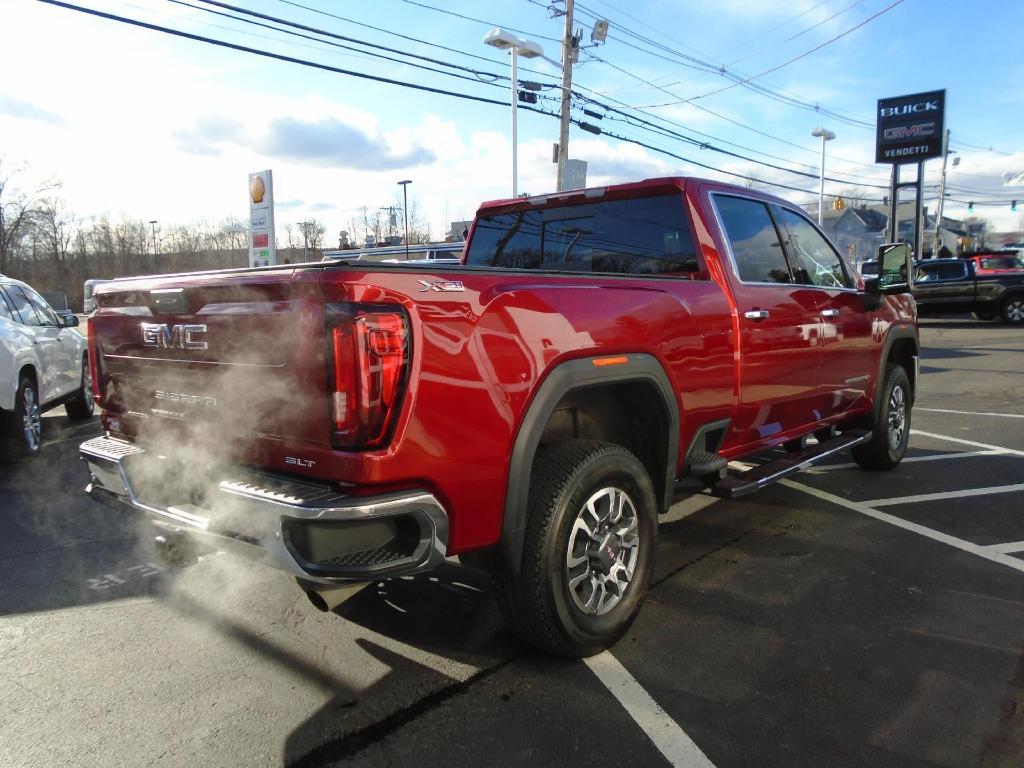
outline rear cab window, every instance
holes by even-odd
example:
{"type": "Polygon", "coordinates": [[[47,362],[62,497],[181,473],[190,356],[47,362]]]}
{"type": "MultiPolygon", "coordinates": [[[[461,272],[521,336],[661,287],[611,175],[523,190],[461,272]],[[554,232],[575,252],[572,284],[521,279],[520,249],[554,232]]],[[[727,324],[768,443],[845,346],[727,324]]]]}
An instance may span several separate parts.
{"type": "Polygon", "coordinates": [[[665,275],[694,280],[709,279],[693,242],[688,219],[680,193],[648,197],[577,204],[548,208],[534,208],[513,212],[478,216],[466,258],[466,265],[608,274],[665,275]]]}

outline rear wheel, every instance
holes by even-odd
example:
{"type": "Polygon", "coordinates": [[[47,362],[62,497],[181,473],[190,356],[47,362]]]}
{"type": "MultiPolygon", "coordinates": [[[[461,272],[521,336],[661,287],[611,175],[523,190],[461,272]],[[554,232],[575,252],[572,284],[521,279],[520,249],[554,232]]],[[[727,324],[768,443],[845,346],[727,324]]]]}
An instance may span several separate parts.
{"type": "Polygon", "coordinates": [[[1018,324],[1024,322],[1024,295],[1016,295],[1005,298],[1001,308],[1000,315],[1003,322],[1013,324],[1018,324]]]}
{"type": "Polygon", "coordinates": [[[42,430],[41,409],[35,382],[30,376],[23,375],[20,380],[15,402],[15,408],[6,427],[7,452],[14,458],[32,457],[39,453],[41,446],[41,434],[42,430]]]}
{"type": "Polygon", "coordinates": [[[83,357],[81,379],[79,388],[74,398],[65,404],[65,408],[68,418],[76,421],[90,419],[94,413],[94,402],[92,394],[92,382],[90,368],[87,357],[83,357]]]}
{"type": "Polygon", "coordinates": [[[634,455],[618,445],[593,441],[573,440],[540,451],[534,463],[522,565],[518,575],[496,578],[498,602],[507,623],[525,642],[558,655],[577,658],[596,654],[618,641],[634,620],[650,585],[657,540],[657,506],[653,487],[644,467],[634,455]]]}
{"type": "Polygon", "coordinates": [[[911,391],[909,379],[903,366],[889,364],[886,368],[886,376],[878,394],[881,399],[875,421],[872,426],[872,436],[869,442],[852,449],[853,459],[863,468],[885,470],[897,466],[905,455],[909,441],[911,418],[911,391]]]}

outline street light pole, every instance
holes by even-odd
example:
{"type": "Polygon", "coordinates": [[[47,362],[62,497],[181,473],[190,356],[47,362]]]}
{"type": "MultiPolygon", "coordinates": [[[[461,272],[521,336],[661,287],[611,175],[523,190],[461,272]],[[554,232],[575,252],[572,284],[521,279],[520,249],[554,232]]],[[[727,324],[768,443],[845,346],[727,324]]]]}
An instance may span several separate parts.
{"type": "Polygon", "coordinates": [[[518,197],[517,170],[517,118],[518,96],[517,61],[519,55],[528,58],[544,57],[541,46],[531,41],[522,39],[500,28],[496,27],[485,36],[483,42],[501,50],[509,50],[511,57],[511,91],[510,95],[512,146],[512,197],[518,197]]]}
{"type": "Polygon", "coordinates": [[[511,130],[512,152],[512,197],[514,198],[518,196],[517,173],[517,122],[518,102],[517,69],[518,47],[514,46],[510,49],[511,61],[511,130]]]}
{"type": "Polygon", "coordinates": [[[408,217],[407,192],[407,185],[411,183],[411,180],[402,180],[397,183],[403,187],[403,208],[405,228],[405,235],[404,239],[405,247],[405,255],[407,262],[409,259],[409,240],[408,217]]]}
{"type": "Polygon", "coordinates": [[[947,163],[949,155],[954,152],[949,149],[950,130],[946,129],[944,137],[943,152],[943,161],[938,200],[934,239],[932,253],[932,258],[938,258],[938,253],[941,243],[941,226],[943,213],[944,201],[946,187],[947,163]]]}
{"type": "Polygon", "coordinates": [[[821,226],[823,222],[824,189],[825,177],[825,143],[836,138],[836,134],[821,127],[816,127],[811,133],[812,137],[821,137],[820,187],[819,192],[818,219],[818,225],[821,226]]]}
{"type": "Polygon", "coordinates": [[[158,271],[159,267],[157,257],[157,244],[155,227],[159,220],[149,220],[152,230],[153,252],[154,271],[158,271]]]}

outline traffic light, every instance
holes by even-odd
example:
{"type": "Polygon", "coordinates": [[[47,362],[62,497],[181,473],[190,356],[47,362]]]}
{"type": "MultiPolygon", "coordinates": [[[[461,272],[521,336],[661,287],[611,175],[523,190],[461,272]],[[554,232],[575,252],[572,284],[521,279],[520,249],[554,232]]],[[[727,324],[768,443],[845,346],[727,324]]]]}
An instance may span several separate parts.
{"type": "Polygon", "coordinates": [[[973,213],[974,211],[974,203],[973,201],[969,201],[968,206],[968,213],[973,213]]]}
{"type": "Polygon", "coordinates": [[[1013,212],[1017,212],[1017,200],[1012,200],[1011,203],[1011,211],[1013,212]]]}
{"type": "Polygon", "coordinates": [[[839,211],[843,210],[845,207],[845,200],[841,197],[837,197],[833,202],[833,206],[834,210],[839,211]]]}

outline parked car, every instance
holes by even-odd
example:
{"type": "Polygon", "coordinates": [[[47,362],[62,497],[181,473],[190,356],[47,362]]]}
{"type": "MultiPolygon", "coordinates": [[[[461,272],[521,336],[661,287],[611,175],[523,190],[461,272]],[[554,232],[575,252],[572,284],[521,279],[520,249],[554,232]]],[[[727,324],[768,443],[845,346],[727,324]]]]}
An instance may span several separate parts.
{"type": "Polygon", "coordinates": [[[973,263],[976,274],[991,274],[1012,273],[1024,270],[1024,259],[1017,255],[1015,251],[1008,251],[997,254],[975,255],[968,258],[973,263]]]}
{"type": "Polygon", "coordinates": [[[0,417],[5,454],[15,457],[32,456],[40,452],[42,436],[42,412],[63,404],[70,419],[83,420],[92,417],[94,406],[86,339],[75,329],[79,319],[73,314],[58,316],[44,299],[25,283],[0,275],[0,417]]]}
{"type": "Polygon", "coordinates": [[[66,316],[74,313],[69,307],[66,294],[62,292],[40,292],[40,294],[58,316],[66,316]]]}
{"type": "Polygon", "coordinates": [[[91,314],[95,309],[94,291],[97,286],[112,281],[108,279],[89,279],[84,281],[83,290],[83,314],[91,314]]]}
{"type": "Polygon", "coordinates": [[[120,280],[99,289],[89,332],[105,435],[81,444],[93,499],[143,515],[160,528],[163,556],[185,563],[206,548],[225,548],[294,573],[316,607],[327,611],[356,584],[428,571],[452,555],[493,575],[499,605],[508,624],[530,644],[564,656],[592,655],[619,639],[633,621],[649,588],[657,552],[658,519],[684,487],[732,498],[750,493],[842,450],[867,469],[893,469],[906,453],[918,370],[919,342],[907,245],[888,246],[880,252],[881,274],[861,286],[851,266],[799,207],[756,190],[699,179],[669,178],[483,204],[476,215],[462,264],[429,270],[400,263],[339,262],[120,280]],[[727,474],[727,463],[780,446],[793,453],[740,474],[727,474]]]}
{"type": "Polygon", "coordinates": [[[914,293],[921,316],[971,312],[980,320],[1000,319],[1007,323],[1024,323],[1024,269],[996,270],[979,270],[977,263],[1005,257],[981,256],[972,258],[930,259],[915,264],[914,293]]]}

